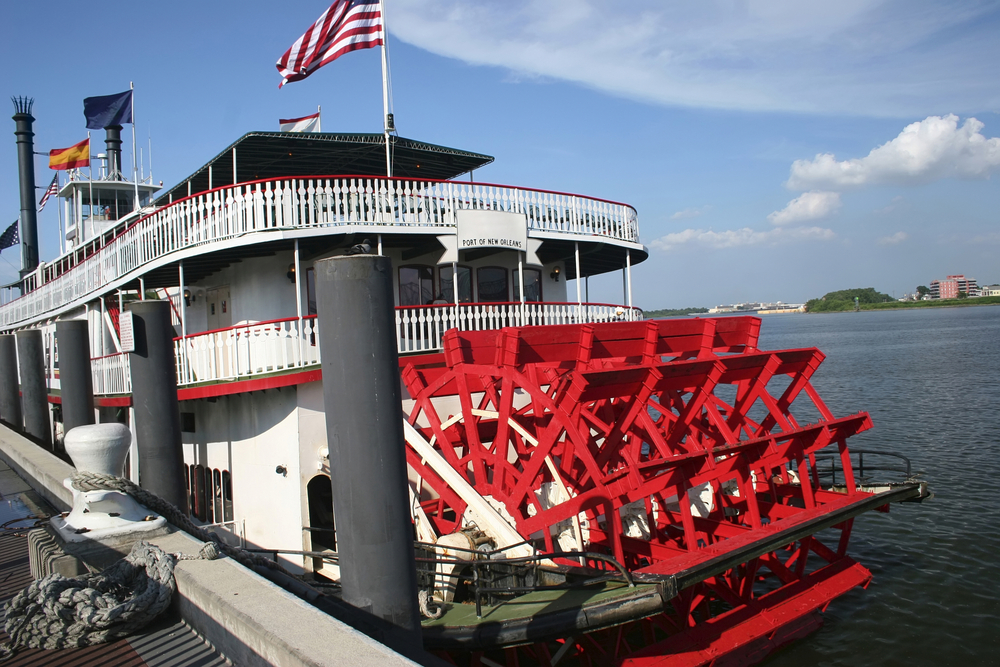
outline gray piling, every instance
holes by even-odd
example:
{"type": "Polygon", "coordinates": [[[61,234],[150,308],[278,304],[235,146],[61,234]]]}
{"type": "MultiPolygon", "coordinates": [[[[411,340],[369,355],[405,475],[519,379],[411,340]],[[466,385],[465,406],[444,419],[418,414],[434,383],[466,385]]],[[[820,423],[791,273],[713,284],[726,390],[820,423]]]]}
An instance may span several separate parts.
{"type": "Polygon", "coordinates": [[[187,495],[183,478],[183,459],[175,361],[169,301],[143,301],[131,304],[135,350],[130,355],[134,415],[140,486],[167,500],[184,512],[188,511],[187,495]]]}
{"type": "Polygon", "coordinates": [[[393,628],[383,642],[407,655],[421,650],[422,642],[417,601],[413,530],[409,510],[398,360],[395,332],[391,261],[385,256],[359,255],[321,260],[315,264],[327,437],[340,562],[343,600],[391,623],[393,628]]]}
{"type": "Polygon", "coordinates": [[[56,333],[59,355],[60,387],[64,433],[68,434],[74,427],[95,424],[93,385],[89,336],[89,323],[85,320],[66,320],[56,322],[56,333]]]}
{"type": "Polygon", "coordinates": [[[37,439],[51,448],[52,442],[50,415],[46,378],[43,339],[41,329],[30,329],[16,332],[18,361],[20,371],[22,410],[25,433],[37,439]]]}
{"type": "Polygon", "coordinates": [[[11,334],[0,335],[0,419],[20,431],[23,425],[18,374],[16,342],[16,337],[11,334]]]}

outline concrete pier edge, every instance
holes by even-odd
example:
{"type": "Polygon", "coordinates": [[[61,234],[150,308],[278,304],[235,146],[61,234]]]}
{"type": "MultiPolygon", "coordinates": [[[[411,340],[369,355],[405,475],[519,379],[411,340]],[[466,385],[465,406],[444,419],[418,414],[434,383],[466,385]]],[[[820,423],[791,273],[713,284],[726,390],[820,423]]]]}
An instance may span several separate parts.
{"type": "MultiPolygon", "coordinates": [[[[416,663],[312,606],[230,559],[212,561],[194,560],[178,561],[175,570],[177,596],[175,602],[183,619],[208,642],[235,664],[244,667],[341,667],[412,666],[416,663]]],[[[69,509],[73,494],[61,484],[76,471],[73,467],[5,426],[0,425],[0,457],[39,494],[59,510],[69,509]]],[[[170,553],[197,554],[203,543],[174,527],[174,532],[147,540],[170,553]]]]}

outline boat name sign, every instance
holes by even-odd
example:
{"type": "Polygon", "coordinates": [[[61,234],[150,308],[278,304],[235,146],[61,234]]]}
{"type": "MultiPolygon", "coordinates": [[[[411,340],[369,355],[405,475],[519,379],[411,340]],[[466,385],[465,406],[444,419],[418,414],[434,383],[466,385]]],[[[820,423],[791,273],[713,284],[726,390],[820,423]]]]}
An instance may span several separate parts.
{"type": "Polygon", "coordinates": [[[460,250],[489,247],[496,247],[524,251],[528,249],[527,238],[527,219],[524,214],[495,211],[471,210],[459,210],[457,218],[457,243],[460,250]]]}

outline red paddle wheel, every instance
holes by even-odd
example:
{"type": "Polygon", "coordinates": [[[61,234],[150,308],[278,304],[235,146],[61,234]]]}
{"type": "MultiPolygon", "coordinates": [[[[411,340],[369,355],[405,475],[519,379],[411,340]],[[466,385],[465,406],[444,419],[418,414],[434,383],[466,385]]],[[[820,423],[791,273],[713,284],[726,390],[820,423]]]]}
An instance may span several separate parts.
{"type": "MultiPolygon", "coordinates": [[[[640,580],[669,580],[673,585],[660,613],[573,636],[547,637],[515,646],[485,647],[452,658],[461,662],[522,664],[752,664],[782,643],[816,629],[820,613],[832,599],[870,580],[870,573],[846,555],[853,516],[901,498],[902,492],[875,495],[857,490],[846,439],[872,426],[867,412],[835,419],[809,381],[825,356],[816,348],[774,351],[757,350],[760,319],[748,317],[511,328],[482,332],[447,332],[443,354],[401,359],[403,379],[411,398],[408,420],[426,446],[407,449],[408,463],[420,482],[417,501],[437,536],[455,532],[467,521],[470,497],[441,471],[442,460],[506,519],[520,537],[542,553],[582,551],[609,555],[640,580]],[[838,459],[846,492],[821,487],[815,455],[822,450],[838,459]]],[[[563,566],[609,568],[605,560],[554,557],[563,566]]]]}

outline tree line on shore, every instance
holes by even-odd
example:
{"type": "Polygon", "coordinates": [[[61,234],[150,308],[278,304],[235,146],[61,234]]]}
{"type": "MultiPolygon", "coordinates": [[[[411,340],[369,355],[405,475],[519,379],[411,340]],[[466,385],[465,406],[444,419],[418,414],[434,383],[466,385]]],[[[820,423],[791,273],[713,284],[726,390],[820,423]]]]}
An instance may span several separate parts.
{"type": "MultiPolygon", "coordinates": [[[[808,300],[806,304],[806,311],[811,313],[851,311],[855,309],[855,297],[859,310],[869,310],[949,306],[963,306],[1000,304],[1000,297],[979,297],[970,299],[962,292],[957,299],[938,299],[915,301],[899,301],[887,294],[881,293],[870,287],[841,290],[828,293],[820,298],[808,300]]],[[[918,292],[921,296],[930,291],[924,286],[923,289],[918,288],[918,292]]]]}

